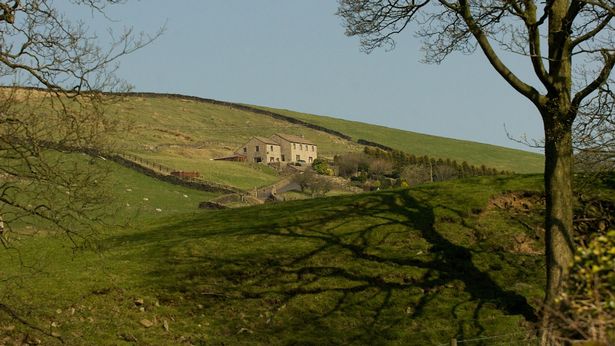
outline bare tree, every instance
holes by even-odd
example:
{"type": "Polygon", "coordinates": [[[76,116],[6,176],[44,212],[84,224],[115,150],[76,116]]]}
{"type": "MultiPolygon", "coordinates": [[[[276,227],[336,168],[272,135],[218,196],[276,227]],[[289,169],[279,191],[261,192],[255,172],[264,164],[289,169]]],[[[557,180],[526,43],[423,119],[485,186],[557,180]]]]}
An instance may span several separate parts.
{"type": "MultiPolygon", "coordinates": [[[[0,89],[0,214],[8,231],[16,220],[35,217],[58,227],[75,239],[75,222],[87,222],[94,217],[91,213],[101,201],[100,189],[105,172],[100,170],[102,166],[73,153],[98,154],[108,148],[107,134],[119,127],[106,114],[106,106],[116,100],[100,92],[126,90],[126,84],[114,76],[118,58],[139,49],[157,37],[161,32],[152,35],[134,34],[131,29],[124,29],[120,34],[111,34],[109,46],[103,50],[98,44],[96,34],[89,31],[85,23],[71,20],[58,10],[53,0],[37,0],[27,1],[0,1],[0,83],[20,87],[0,89]]],[[[84,6],[103,17],[107,6],[123,2],[119,0],[72,0],[73,6],[84,6]]],[[[6,231],[3,237],[6,246],[6,231]]]]}
{"type": "Polygon", "coordinates": [[[369,167],[370,160],[362,153],[345,153],[347,154],[337,155],[334,159],[334,164],[338,167],[338,171],[339,175],[345,177],[349,177],[354,175],[360,172],[362,168],[369,167]]]}
{"type": "Polygon", "coordinates": [[[599,173],[605,171],[615,171],[615,93],[609,89],[609,85],[614,83],[611,79],[608,83],[600,87],[597,92],[586,100],[583,105],[579,110],[578,118],[575,123],[574,132],[575,136],[574,145],[576,150],[575,161],[576,168],[582,171],[599,173]]]}
{"type": "Polygon", "coordinates": [[[477,1],[455,0],[340,0],[338,14],[343,18],[347,36],[360,36],[362,46],[367,53],[381,46],[394,47],[394,37],[412,24],[417,26],[416,34],[424,39],[427,62],[440,63],[452,52],[473,53],[478,47],[493,68],[516,90],[532,102],[540,113],[544,124],[545,142],[545,186],[547,203],[546,222],[547,285],[546,298],[548,302],[559,291],[572,259],[573,248],[572,235],[572,131],[574,121],[588,98],[607,85],[615,59],[615,37],[611,21],[615,12],[615,4],[610,0],[549,0],[542,2],[527,0],[491,0],[477,1]],[[508,52],[527,56],[541,85],[534,86],[520,79],[503,61],[501,55],[508,52]],[[581,70],[585,78],[573,78],[575,70],[581,70]]]}
{"type": "Polygon", "coordinates": [[[408,165],[403,168],[400,173],[400,178],[407,182],[411,186],[426,183],[432,181],[430,172],[430,168],[422,165],[414,164],[416,165],[408,165]]]}
{"type": "MultiPolygon", "coordinates": [[[[0,243],[6,247],[17,246],[10,233],[32,234],[38,229],[67,235],[77,247],[90,239],[95,229],[91,224],[110,212],[106,192],[110,187],[106,181],[109,166],[98,156],[110,150],[109,134],[121,127],[107,115],[107,105],[117,100],[101,92],[126,90],[126,84],[114,76],[118,58],[144,46],[157,37],[161,32],[152,35],[134,34],[131,28],[110,36],[109,45],[105,48],[98,46],[97,35],[89,30],[83,22],[72,20],[58,10],[55,0],[0,1],[0,84],[4,85],[0,90],[0,243]],[[30,229],[22,226],[33,225],[30,229]]],[[[71,5],[87,7],[95,15],[105,16],[106,7],[124,1],[118,0],[70,0],[71,5]]],[[[6,304],[7,296],[3,292],[0,310],[32,328],[47,333],[19,316],[6,304]]],[[[10,280],[0,274],[4,287],[10,280]]]]}
{"type": "Polygon", "coordinates": [[[457,0],[339,0],[338,14],[343,18],[347,35],[360,37],[363,49],[367,52],[382,46],[390,48],[394,46],[394,37],[412,25],[416,26],[416,34],[424,40],[425,61],[438,64],[453,52],[473,53],[478,47],[489,63],[513,89],[523,95],[536,106],[542,118],[545,137],[546,247],[547,275],[546,302],[550,302],[560,290],[573,257],[572,208],[573,123],[581,110],[600,88],[608,88],[610,75],[615,63],[615,38],[613,34],[612,18],[615,14],[615,3],[611,0],[548,0],[543,2],[526,0],[493,0],[479,1],[457,0]],[[501,59],[507,52],[527,56],[539,81],[538,85],[532,85],[518,77],[501,59]]]}
{"type": "Polygon", "coordinates": [[[375,158],[377,159],[372,159],[369,163],[369,171],[372,175],[377,176],[382,176],[386,174],[390,174],[393,170],[393,165],[391,161],[389,160],[381,159],[375,158]]]}
{"type": "Polygon", "coordinates": [[[457,178],[458,173],[456,169],[452,166],[443,164],[440,164],[435,166],[433,170],[434,172],[434,180],[437,181],[444,181],[451,180],[457,178]]]}
{"type": "Polygon", "coordinates": [[[309,169],[304,172],[300,174],[296,174],[293,178],[293,182],[297,184],[300,188],[302,192],[310,191],[313,197],[317,195],[323,196],[333,188],[333,184],[331,182],[327,177],[319,175],[313,169],[309,169]]]}

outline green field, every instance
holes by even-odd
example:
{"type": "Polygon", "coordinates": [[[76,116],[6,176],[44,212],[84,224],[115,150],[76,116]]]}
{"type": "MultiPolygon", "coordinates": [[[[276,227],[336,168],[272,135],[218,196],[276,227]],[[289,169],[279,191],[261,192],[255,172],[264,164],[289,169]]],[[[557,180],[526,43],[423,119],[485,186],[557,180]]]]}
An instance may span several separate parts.
{"type": "Polygon", "coordinates": [[[519,173],[535,173],[542,172],[545,158],[541,155],[519,150],[474,142],[429,135],[359,122],[346,120],[325,116],[319,116],[292,111],[265,107],[257,107],[303,120],[309,123],[332,129],[351,136],[354,140],[363,139],[378,143],[419,156],[427,155],[436,158],[448,158],[478,166],[483,165],[501,170],[513,171],[519,173]]]}
{"type": "Polygon", "coordinates": [[[198,171],[204,179],[220,184],[228,185],[245,190],[249,190],[260,187],[273,184],[281,178],[275,169],[268,166],[251,163],[234,162],[224,161],[214,161],[209,159],[184,155],[172,150],[162,150],[155,153],[141,153],[139,157],[171,167],[178,167],[186,171],[198,171]]]}
{"type": "MultiPolygon", "coordinates": [[[[150,208],[162,206],[168,216],[140,219],[130,227],[108,230],[99,236],[99,251],[70,251],[64,238],[40,236],[18,242],[18,251],[0,252],[3,268],[2,303],[44,331],[59,336],[69,345],[255,344],[260,345],[390,344],[407,345],[446,344],[451,338],[502,337],[506,341],[532,338],[530,322],[535,319],[536,301],[542,297],[544,282],[542,245],[536,233],[523,226],[541,224],[540,205],[528,213],[495,208],[492,201],[514,191],[541,192],[540,176],[477,178],[425,185],[412,189],[314,199],[219,211],[200,211],[183,196],[184,190],[126,173],[116,192],[129,203],[139,204],[144,196],[150,197],[142,215],[156,215],[150,208]]],[[[28,328],[0,313],[0,329],[7,340],[22,340],[26,334],[53,345],[54,339],[28,328]]],[[[191,191],[189,200],[205,198],[191,191]]]]}
{"type": "Polygon", "coordinates": [[[204,192],[164,182],[141,174],[131,169],[112,163],[108,163],[112,168],[112,174],[109,178],[109,182],[112,187],[113,206],[119,209],[117,219],[123,220],[132,219],[139,224],[146,220],[167,215],[171,215],[197,209],[199,203],[216,197],[219,193],[204,192]]]}

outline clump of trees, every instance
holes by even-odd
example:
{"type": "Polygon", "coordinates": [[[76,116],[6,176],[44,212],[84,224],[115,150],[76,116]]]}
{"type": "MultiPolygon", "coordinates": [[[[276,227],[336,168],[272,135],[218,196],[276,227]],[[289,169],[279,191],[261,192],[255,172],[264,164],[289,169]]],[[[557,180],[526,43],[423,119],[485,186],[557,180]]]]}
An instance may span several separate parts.
{"type": "Polygon", "coordinates": [[[378,148],[365,146],[364,153],[371,157],[387,160],[393,163],[394,167],[400,171],[403,167],[411,165],[418,166],[429,169],[434,181],[448,180],[457,177],[466,177],[505,174],[509,174],[512,172],[500,171],[494,168],[487,167],[484,165],[479,166],[471,165],[464,161],[460,164],[456,160],[446,159],[440,159],[432,158],[426,155],[422,156],[418,156],[398,150],[385,150],[378,148]]]}
{"type": "Polygon", "coordinates": [[[368,172],[369,168],[369,158],[365,155],[361,153],[346,153],[348,154],[334,156],[334,163],[337,168],[338,174],[339,176],[349,178],[353,176],[357,176],[362,174],[368,172]]]}
{"type": "Polygon", "coordinates": [[[293,182],[299,185],[302,192],[309,192],[313,197],[318,196],[324,196],[325,194],[333,189],[333,185],[331,181],[324,176],[318,173],[311,169],[309,169],[304,172],[300,174],[296,174],[293,178],[293,182]]]}
{"type": "Polygon", "coordinates": [[[427,156],[417,156],[396,150],[385,150],[374,147],[365,147],[363,152],[338,155],[334,156],[334,164],[337,169],[339,176],[351,179],[355,184],[367,189],[395,187],[414,185],[430,182],[444,181],[464,177],[504,174],[510,173],[483,166],[470,165],[466,162],[458,163],[454,160],[433,159],[427,156]]]}

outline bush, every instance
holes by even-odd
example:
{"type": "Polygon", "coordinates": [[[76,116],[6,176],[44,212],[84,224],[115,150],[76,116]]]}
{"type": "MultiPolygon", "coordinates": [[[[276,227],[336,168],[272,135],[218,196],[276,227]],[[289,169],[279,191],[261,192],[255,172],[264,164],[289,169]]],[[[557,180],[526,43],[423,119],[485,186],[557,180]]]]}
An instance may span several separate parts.
{"type": "Polygon", "coordinates": [[[374,181],[371,185],[372,189],[373,190],[379,190],[382,184],[381,183],[379,180],[374,181]]]}
{"type": "Polygon", "coordinates": [[[317,158],[313,161],[312,166],[313,170],[317,173],[321,175],[331,175],[328,173],[332,172],[326,160],[319,158],[317,158]]]}
{"type": "Polygon", "coordinates": [[[606,344],[615,344],[615,230],[611,230],[606,234],[598,235],[591,241],[587,247],[578,247],[574,259],[564,291],[556,300],[556,305],[553,310],[553,318],[557,331],[557,337],[563,341],[576,340],[589,340],[606,344]]]}

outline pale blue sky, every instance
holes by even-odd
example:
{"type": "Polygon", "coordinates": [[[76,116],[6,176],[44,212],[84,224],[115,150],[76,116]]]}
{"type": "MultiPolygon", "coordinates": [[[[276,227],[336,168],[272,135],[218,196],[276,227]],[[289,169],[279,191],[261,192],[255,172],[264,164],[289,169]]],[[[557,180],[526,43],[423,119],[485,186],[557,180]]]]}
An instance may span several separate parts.
{"type": "MultiPolygon", "coordinates": [[[[138,31],[154,32],[166,23],[166,33],[149,46],[121,60],[119,75],[135,86],[135,90],[177,93],[237,102],[283,108],[394,127],[418,132],[531,150],[506,138],[504,124],[513,135],[541,138],[542,124],[539,115],[532,105],[505,83],[488,64],[480,52],[470,56],[455,54],[440,65],[428,65],[419,62],[422,55],[420,43],[410,29],[398,37],[396,50],[388,52],[378,50],[369,55],[361,52],[357,38],[345,37],[341,19],[335,15],[337,2],[332,0],[157,0],[133,1],[123,5],[109,8],[109,17],[120,22],[91,21],[93,27],[98,29],[105,25],[133,26],[138,31]]],[[[531,78],[529,66],[522,58],[512,57],[511,64],[526,80],[531,78]]]]}

